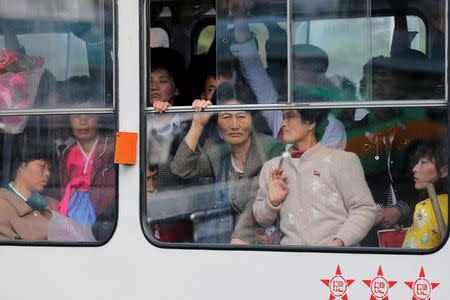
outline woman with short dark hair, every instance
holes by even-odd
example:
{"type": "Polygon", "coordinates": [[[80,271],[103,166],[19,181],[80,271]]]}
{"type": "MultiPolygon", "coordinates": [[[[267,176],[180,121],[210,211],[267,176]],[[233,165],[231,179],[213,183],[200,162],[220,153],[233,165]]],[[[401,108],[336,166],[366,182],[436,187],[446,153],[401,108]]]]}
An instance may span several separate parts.
{"type": "Polygon", "coordinates": [[[447,145],[444,141],[434,139],[423,143],[418,146],[412,159],[414,164],[413,173],[415,189],[421,192],[419,198],[423,200],[416,205],[413,217],[413,223],[407,231],[403,245],[404,248],[432,249],[440,245],[444,238],[438,230],[437,219],[431,203],[431,199],[426,192],[428,184],[433,184],[435,188],[439,205],[444,221],[447,227],[448,213],[448,150],[447,145]]]}

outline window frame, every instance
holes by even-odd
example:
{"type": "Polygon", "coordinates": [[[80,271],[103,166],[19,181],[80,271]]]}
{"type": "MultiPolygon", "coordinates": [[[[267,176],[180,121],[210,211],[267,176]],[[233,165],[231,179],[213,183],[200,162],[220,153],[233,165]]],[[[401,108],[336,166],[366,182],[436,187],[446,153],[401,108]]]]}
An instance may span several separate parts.
{"type": "MultiPolygon", "coordinates": [[[[429,255],[437,252],[445,246],[450,236],[450,229],[438,248],[424,250],[418,249],[386,248],[354,247],[333,248],[329,247],[286,246],[274,245],[244,245],[192,243],[167,243],[158,241],[147,228],[145,211],[146,195],[146,182],[145,178],[146,170],[147,138],[146,134],[147,130],[146,122],[147,116],[156,113],[154,109],[146,105],[148,98],[148,71],[149,62],[145,62],[141,68],[141,98],[140,127],[141,131],[140,144],[140,222],[143,234],[152,246],[165,249],[208,250],[247,251],[267,251],[305,253],[321,253],[376,254],[413,255],[429,255]]],[[[365,108],[439,108],[445,109],[448,121],[446,125],[448,130],[450,123],[449,113],[450,105],[448,98],[449,89],[448,80],[450,69],[447,53],[445,72],[445,94],[443,99],[397,100],[374,100],[329,101],[317,102],[311,101],[293,102],[292,73],[292,26],[286,26],[288,49],[287,57],[288,75],[288,103],[232,105],[216,105],[206,108],[203,112],[239,111],[244,110],[251,111],[304,109],[365,108]]],[[[407,10],[407,16],[413,15],[419,17],[425,25],[426,31],[427,55],[429,50],[429,25],[420,13],[407,10]]],[[[167,113],[192,113],[195,111],[189,106],[174,106],[167,109],[167,113]]],[[[292,4],[293,0],[287,0],[287,20],[294,21],[292,4]]],[[[141,38],[141,60],[148,57],[145,39],[141,38]]],[[[373,15],[364,15],[368,18],[384,16],[394,16],[391,12],[382,13],[378,12],[373,15]]],[[[147,27],[141,26],[141,37],[147,36],[147,27]]],[[[141,16],[141,24],[145,25],[148,15],[141,16]]],[[[319,16],[308,21],[320,19],[333,19],[319,16]]],[[[142,0],[144,6],[148,3],[142,0]]],[[[450,132],[446,134],[449,140],[450,132]]],[[[447,21],[450,16],[446,15],[447,21]]],[[[447,36],[449,30],[447,26],[447,36]]]]}
{"type": "MultiPolygon", "coordinates": [[[[81,114],[106,115],[111,117],[114,121],[113,125],[116,131],[119,124],[118,122],[119,112],[116,105],[119,93],[117,89],[118,83],[118,34],[117,25],[118,27],[118,17],[117,13],[118,5],[116,1],[110,0],[111,6],[111,31],[112,45],[111,50],[113,55],[112,74],[112,107],[90,108],[36,108],[9,110],[0,110],[0,117],[15,116],[37,116],[68,115],[81,114]]],[[[0,248],[4,246],[37,247],[101,247],[107,244],[115,234],[119,218],[119,195],[118,191],[119,183],[119,178],[118,165],[113,165],[116,169],[115,180],[115,196],[116,194],[115,209],[116,213],[114,226],[110,235],[105,241],[85,242],[46,241],[16,240],[0,241],[0,248]]],[[[105,8],[101,8],[105,13],[105,8]]]]}

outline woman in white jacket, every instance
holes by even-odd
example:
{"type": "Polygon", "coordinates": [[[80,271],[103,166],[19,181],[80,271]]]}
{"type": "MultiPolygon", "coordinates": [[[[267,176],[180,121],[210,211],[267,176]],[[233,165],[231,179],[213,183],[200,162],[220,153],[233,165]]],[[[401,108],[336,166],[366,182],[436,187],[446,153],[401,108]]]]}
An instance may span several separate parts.
{"type": "Polygon", "coordinates": [[[283,114],[282,130],[285,142],[294,145],[290,152],[283,161],[282,155],[265,163],[260,174],[259,188],[253,210],[257,222],[264,227],[273,224],[279,219],[279,224],[282,234],[281,244],[294,245],[336,246],[355,246],[363,239],[374,223],[376,211],[376,207],[364,177],[363,171],[358,158],[354,153],[331,149],[317,142],[315,134],[316,125],[326,115],[326,111],[314,110],[286,110],[283,114]]]}

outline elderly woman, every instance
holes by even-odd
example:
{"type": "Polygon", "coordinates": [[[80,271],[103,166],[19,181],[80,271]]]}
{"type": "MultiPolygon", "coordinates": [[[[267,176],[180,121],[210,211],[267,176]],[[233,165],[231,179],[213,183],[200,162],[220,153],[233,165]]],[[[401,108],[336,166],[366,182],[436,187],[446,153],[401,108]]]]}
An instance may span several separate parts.
{"type": "Polygon", "coordinates": [[[413,223],[407,231],[403,245],[404,248],[410,248],[429,249],[437,247],[444,240],[438,229],[437,220],[432,207],[431,201],[426,192],[427,185],[431,183],[434,185],[436,192],[440,208],[444,221],[447,226],[448,212],[448,150],[443,141],[432,140],[427,142],[420,144],[416,150],[413,160],[415,165],[412,171],[414,178],[415,189],[421,192],[420,199],[423,200],[416,205],[413,218],[413,223]]]}
{"type": "MultiPolygon", "coordinates": [[[[201,177],[214,177],[216,184],[216,203],[231,204],[232,212],[235,218],[234,223],[238,223],[241,215],[251,204],[255,198],[258,187],[258,176],[262,165],[266,160],[278,155],[283,151],[283,147],[272,137],[252,131],[252,115],[246,111],[228,111],[218,113],[216,123],[218,129],[223,139],[223,142],[207,140],[203,148],[199,150],[198,143],[203,131],[212,116],[209,112],[194,116],[190,129],[178,149],[171,165],[172,172],[184,178],[201,177]]],[[[232,238],[250,243],[254,242],[255,232],[244,226],[237,226],[232,236],[224,234],[213,242],[228,242],[232,238]]],[[[241,103],[236,97],[232,88],[227,82],[218,87],[218,102],[222,104],[237,104],[241,103]]],[[[212,104],[207,100],[197,100],[193,104],[194,110],[199,111],[212,104]]]]}

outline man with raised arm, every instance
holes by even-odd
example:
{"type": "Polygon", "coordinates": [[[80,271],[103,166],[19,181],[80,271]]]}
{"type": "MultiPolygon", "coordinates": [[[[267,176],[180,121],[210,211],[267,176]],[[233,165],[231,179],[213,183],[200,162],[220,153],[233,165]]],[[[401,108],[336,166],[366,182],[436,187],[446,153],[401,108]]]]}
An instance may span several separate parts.
{"type": "MultiPolygon", "coordinates": [[[[253,0],[231,0],[227,3],[234,18],[234,37],[236,42],[230,46],[230,50],[240,63],[242,73],[253,91],[259,104],[272,104],[277,102],[279,95],[272,80],[263,65],[257,50],[256,41],[249,28],[248,21],[248,13],[254,6],[253,0]]],[[[306,44],[302,44],[293,46],[293,75],[296,101],[309,100],[339,100],[341,92],[325,75],[328,65],[328,55],[321,49],[315,46],[306,44]]],[[[330,112],[326,119],[327,125],[320,141],[328,147],[338,149],[345,149],[347,138],[344,125],[330,112]]],[[[271,130],[274,137],[280,137],[282,118],[281,111],[272,110],[261,112],[271,130]]],[[[286,73],[278,75],[284,77],[286,73]]]]}

